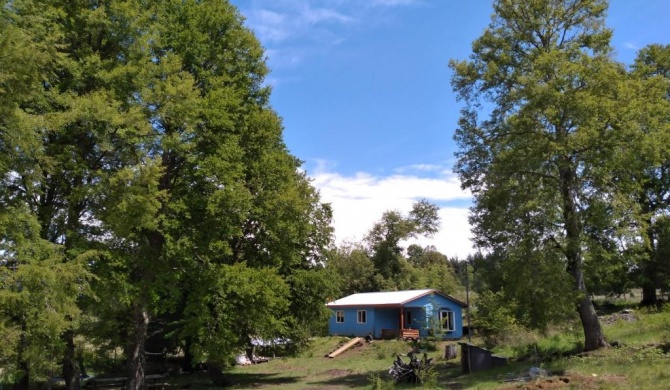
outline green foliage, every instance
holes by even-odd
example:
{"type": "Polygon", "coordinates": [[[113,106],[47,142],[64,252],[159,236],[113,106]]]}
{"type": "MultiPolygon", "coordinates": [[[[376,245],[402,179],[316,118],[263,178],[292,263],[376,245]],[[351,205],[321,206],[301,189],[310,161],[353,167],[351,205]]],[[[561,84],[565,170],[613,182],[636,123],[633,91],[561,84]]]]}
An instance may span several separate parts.
{"type": "Polygon", "coordinates": [[[328,334],[328,321],[331,315],[331,311],[324,304],[324,302],[329,302],[329,297],[334,297],[338,293],[337,286],[333,281],[334,274],[331,269],[320,267],[316,267],[305,270],[295,270],[287,280],[290,285],[291,295],[291,302],[290,311],[296,323],[298,329],[304,330],[307,334],[302,337],[292,336],[295,341],[318,335],[322,336],[328,334]]]}
{"type": "Polygon", "coordinates": [[[434,366],[429,365],[419,373],[419,379],[422,389],[438,389],[442,388],[439,382],[438,373],[434,366]]]}
{"type": "Polygon", "coordinates": [[[60,337],[61,333],[72,328],[74,319],[78,319],[80,312],[77,302],[79,296],[88,293],[86,282],[91,276],[85,269],[86,257],[81,255],[75,261],[63,262],[64,255],[60,247],[39,238],[39,225],[26,209],[9,208],[0,213],[0,306],[1,317],[0,326],[3,342],[0,348],[0,362],[10,375],[20,378],[32,371],[41,377],[56,369],[64,347],[60,337]]]}
{"type": "Polygon", "coordinates": [[[370,388],[374,390],[382,390],[394,387],[392,382],[386,381],[385,381],[381,378],[379,374],[374,373],[369,376],[370,386],[370,388]]]}
{"type": "Polygon", "coordinates": [[[439,227],[438,206],[422,200],[414,204],[408,216],[403,216],[397,211],[388,211],[383,214],[381,220],[374,224],[366,237],[369,253],[377,274],[385,281],[384,285],[377,285],[376,289],[401,289],[414,283],[411,274],[407,272],[406,261],[403,255],[403,249],[400,245],[401,241],[420,235],[432,235],[439,227]],[[409,276],[409,280],[404,277],[409,276]]]}
{"type": "Polygon", "coordinates": [[[230,364],[234,359],[234,355],[239,346],[248,345],[250,338],[259,337],[272,339],[286,334],[286,325],[285,315],[289,306],[289,287],[275,270],[250,268],[243,264],[237,264],[232,266],[211,264],[199,283],[191,288],[190,298],[187,302],[184,314],[182,337],[188,336],[195,340],[193,354],[199,359],[225,365],[230,364]]]}
{"type": "Polygon", "coordinates": [[[374,291],[376,284],[374,279],[375,273],[375,268],[365,249],[362,245],[350,244],[345,243],[339,246],[332,251],[327,265],[328,269],[332,270],[339,287],[338,294],[331,297],[334,300],[339,297],[348,295],[359,292],[367,292],[374,291]]]}
{"type": "Polygon", "coordinates": [[[437,206],[424,201],[416,203],[408,216],[402,216],[398,211],[389,211],[384,213],[381,221],[375,224],[366,238],[365,244],[345,243],[331,252],[327,265],[338,282],[340,297],[360,292],[401,290],[427,288],[436,289],[446,293],[454,293],[463,289],[455,275],[453,266],[448,258],[431,246],[423,248],[415,244],[409,245],[406,258],[401,242],[419,234],[433,234],[439,225],[437,206]]]}
{"type": "MultiPolygon", "coordinates": [[[[611,60],[610,32],[603,23],[608,2],[601,0],[554,2],[553,1],[494,1],[494,14],[488,28],[474,43],[469,61],[451,61],[453,88],[465,103],[455,136],[458,146],[456,169],[464,187],[472,190],[475,201],[471,217],[477,244],[509,260],[500,265],[509,269],[508,274],[527,275],[529,263],[538,263],[542,270],[567,270],[572,280],[570,299],[579,299],[577,308],[585,330],[586,349],[595,349],[605,344],[595,313],[587,298],[584,273],[590,269],[584,264],[592,262],[591,270],[611,266],[611,275],[620,274],[622,256],[609,256],[625,249],[639,237],[638,175],[642,163],[634,158],[642,150],[657,153],[665,134],[656,124],[667,122],[666,91],[658,82],[632,77],[623,66],[611,60]]],[[[542,279],[535,283],[550,288],[537,291],[547,298],[557,293],[565,278],[542,279]]],[[[540,318],[537,310],[529,322],[542,323],[555,315],[540,318]]]]}
{"type": "Polygon", "coordinates": [[[516,328],[515,311],[515,306],[513,301],[509,301],[502,291],[495,293],[488,291],[481,293],[477,301],[477,310],[474,319],[474,324],[480,331],[485,340],[486,344],[490,348],[508,340],[506,337],[508,332],[512,331],[516,328]]]}
{"type": "MultiPolygon", "coordinates": [[[[223,362],[254,337],[290,337],[299,343],[325,325],[325,297],[333,294],[328,274],[322,267],[332,236],[330,207],[321,203],[318,194],[282,141],[282,121],[268,104],[270,89],[262,84],[267,71],[263,49],[234,7],[226,1],[108,1],[103,3],[20,0],[3,2],[0,12],[0,205],[14,218],[30,220],[37,224],[28,242],[42,253],[25,259],[4,278],[36,275],[50,282],[29,287],[71,293],[51,307],[56,315],[40,305],[33,310],[56,319],[42,355],[72,366],[75,332],[86,332],[90,340],[108,350],[125,349],[131,373],[139,372],[148,328],[160,338],[168,337],[170,345],[193,346],[196,355],[223,362]],[[54,280],[47,271],[69,274],[54,280]],[[90,280],[98,300],[87,293],[90,280]],[[211,294],[221,300],[196,301],[211,294]],[[78,321],[81,310],[86,311],[85,321],[78,321]]],[[[16,364],[42,371],[24,342],[12,340],[12,345],[2,350],[16,364]]],[[[7,334],[22,336],[14,330],[27,325],[13,319],[1,323],[7,334]]],[[[17,234],[0,237],[1,245],[16,246],[17,234]]],[[[13,310],[27,310],[33,303],[24,299],[13,310]]],[[[17,254],[0,252],[14,262],[17,254]]]]}
{"type": "Polygon", "coordinates": [[[638,142],[640,153],[635,163],[633,173],[636,185],[633,189],[639,204],[640,212],[638,224],[641,236],[644,238],[643,245],[638,245],[636,261],[636,280],[643,289],[643,305],[651,305],[659,302],[655,292],[659,288],[664,288],[668,285],[669,277],[666,257],[662,254],[665,238],[662,237],[663,221],[670,207],[670,182],[668,175],[670,156],[668,131],[670,124],[667,113],[670,112],[670,45],[652,44],[640,50],[632,68],[632,75],[639,79],[644,89],[657,90],[666,97],[660,103],[654,99],[645,103],[654,115],[644,112],[643,135],[638,142]]]}

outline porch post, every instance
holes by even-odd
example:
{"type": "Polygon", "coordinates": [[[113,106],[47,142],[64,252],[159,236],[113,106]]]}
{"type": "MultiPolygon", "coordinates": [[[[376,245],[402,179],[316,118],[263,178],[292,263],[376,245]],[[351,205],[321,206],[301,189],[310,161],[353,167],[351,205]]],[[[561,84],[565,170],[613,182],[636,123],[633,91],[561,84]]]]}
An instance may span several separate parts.
{"type": "Polygon", "coordinates": [[[402,306],[400,306],[400,337],[402,337],[402,332],[404,329],[404,311],[402,306]]]}

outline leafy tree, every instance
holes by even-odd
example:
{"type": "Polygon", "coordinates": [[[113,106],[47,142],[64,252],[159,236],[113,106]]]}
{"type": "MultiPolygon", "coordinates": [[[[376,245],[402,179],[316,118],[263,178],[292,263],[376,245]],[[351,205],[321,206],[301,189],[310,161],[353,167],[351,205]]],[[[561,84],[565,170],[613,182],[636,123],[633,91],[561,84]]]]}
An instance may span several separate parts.
{"type": "Polygon", "coordinates": [[[535,1],[498,0],[494,4],[495,13],[488,28],[473,44],[473,52],[469,61],[451,61],[455,73],[451,83],[465,103],[455,137],[460,147],[456,169],[464,187],[472,190],[475,200],[471,220],[478,245],[521,260],[525,257],[540,260],[551,269],[565,269],[571,279],[571,293],[577,300],[577,310],[584,329],[586,351],[607,345],[585,283],[584,267],[588,228],[592,222],[587,208],[602,201],[614,205],[607,217],[612,224],[627,226],[634,217],[630,212],[635,209],[626,180],[613,185],[613,171],[627,164],[628,158],[614,152],[631,148],[630,140],[639,138],[639,120],[646,107],[641,102],[658,100],[658,88],[644,88],[640,83],[631,82],[624,68],[611,60],[610,31],[603,26],[607,4],[605,0],[535,1]]]}
{"type": "Polygon", "coordinates": [[[338,288],[336,295],[332,296],[332,300],[340,297],[362,292],[374,292],[376,285],[380,282],[376,282],[375,269],[373,262],[369,257],[366,250],[362,245],[353,243],[346,243],[334,249],[330,259],[327,264],[327,267],[332,270],[336,277],[338,288]]]}
{"type": "Polygon", "coordinates": [[[27,389],[32,375],[43,377],[54,371],[62,358],[63,346],[60,336],[71,327],[73,318],[78,318],[80,311],[76,303],[78,295],[84,293],[82,279],[88,277],[85,267],[85,259],[80,258],[76,261],[64,262],[64,255],[61,248],[39,237],[39,225],[33,215],[27,210],[17,210],[18,205],[4,210],[0,215],[0,279],[3,283],[0,287],[0,312],[2,316],[0,327],[4,340],[0,352],[0,361],[10,375],[17,379],[15,389],[27,389]]]}
{"type": "Polygon", "coordinates": [[[481,332],[488,347],[491,348],[499,344],[505,340],[506,333],[515,328],[516,324],[515,314],[516,306],[514,301],[510,301],[508,297],[504,293],[504,289],[495,293],[490,291],[485,291],[478,297],[477,304],[477,310],[475,314],[475,322],[478,328],[481,332]]]}
{"type": "MultiPolygon", "coordinates": [[[[60,278],[67,290],[75,280],[80,291],[87,278],[87,266],[97,276],[92,285],[101,303],[84,307],[100,321],[94,328],[98,337],[125,349],[129,390],[143,387],[146,339],[153,319],[170,314],[179,320],[171,325],[172,335],[194,349],[187,352],[224,364],[236,348],[248,346],[251,337],[269,337],[282,333],[301,338],[322,319],[308,316],[309,308],[323,312],[323,302],[316,302],[329,292],[321,265],[332,236],[330,207],[323,204],[283,142],[281,120],[268,105],[270,89],[262,84],[267,71],[262,48],[251,32],[243,26],[240,14],[226,1],[45,1],[5,1],[1,10],[0,64],[10,65],[0,70],[0,90],[3,94],[0,149],[9,153],[0,157],[3,179],[1,191],[5,203],[39,222],[40,239],[30,236],[35,243],[50,242],[81,277],[60,278]],[[239,328],[213,332],[227,338],[216,342],[194,325],[204,322],[215,327],[238,324],[239,328]],[[201,314],[191,309],[202,306],[203,293],[221,297],[223,302],[209,301],[201,314]],[[264,318],[255,320],[253,300],[267,306],[264,318]],[[307,306],[298,305],[307,291],[313,295],[307,306]],[[23,68],[15,65],[17,58],[31,64],[23,68]]],[[[72,362],[79,310],[68,310],[58,329],[65,337],[64,371],[69,388],[76,384],[77,368],[72,362]]],[[[22,340],[15,351],[27,385],[29,363],[22,340]]],[[[87,298],[75,293],[64,304],[81,309],[87,298]]],[[[2,242],[9,248],[18,245],[19,234],[5,235],[2,242]]],[[[48,264],[38,257],[19,260],[39,267],[48,264]]]]}
{"type": "Polygon", "coordinates": [[[433,246],[428,246],[424,248],[414,244],[408,247],[408,263],[413,266],[419,275],[419,283],[413,288],[433,288],[448,294],[461,293],[464,289],[457,277],[452,263],[447,256],[441,253],[433,246]]]}
{"type": "Polygon", "coordinates": [[[403,249],[399,243],[404,240],[421,235],[433,235],[439,228],[438,206],[423,200],[414,204],[408,216],[404,216],[397,211],[388,211],[383,214],[381,220],[373,225],[366,238],[373,263],[378,274],[385,280],[398,284],[402,276],[403,266],[406,261],[403,256],[403,249]]]}
{"type": "Polygon", "coordinates": [[[0,76],[0,148],[2,152],[0,194],[3,206],[4,264],[7,268],[6,280],[15,280],[3,286],[9,290],[12,316],[19,330],[19,343],[15,345],[19,381],[16,388],[28,388],[32,372],[43,376],[47,367],[53,373],[53,362],[62,360],[68,385],[72,385],[77,372],[69,371],[74,352],[73,334],[80,312],[76,303],[87,291],[88,274],[85,265],[92,253],[78,245],[86,192],[83,183],[91,178],[79,159],[81,150],[90,144],[80,134],[64,134],[68,125],[85,117],[91,105],[72,97],[55,87],[66,75],[56,70],[68,63],[66,55],[59,51],[64,34],[58,22],[59,10],[50,3],[36,4],[32,1],[3,2],[0,12],[0,66],[3,70],[0,76]],[[55,342],[58,331],[64,337],[62,342],[55,342]],[[45,354],[37,353],[38,348],[44,348],[45,354]],[[20,227],[10,228],[16,221],[20,227]],[[60,301],[57,305],[49,295],[60,301]],[[57,356],[64,351],[66,356],[57,356]]]}
{"type": "Polygon", "coordinates": [[[644,150],[637,158],[640,170],[635,176],[638,187],[636,191],[641,210],[641,225],[645,237],[644,254],[638,263],[638,276],[642,289],[642,305],[650,305],[658,303],[656,291],[663,283],[667,281],[668,275],[662,272],[663,262],[662,257],[658,253],[661,239],[655,234],[664,228],[656,226],[660,217],[670,210],[670,151],[667,146],[669,141],[667,136],[669,123],[668,116],[661,113],[668,112],[667,104],[670,100],[670,45],[662,45],[654,44],[642,49],[638,54],[632,69],[632,75],[646,80],[657,81],[666,85],[666,100],[665,105],[658,105],[653,109],[662,115],[662,119],[652,125],[645,131],[648,141],[644,150]]]}
{"type": "Polygon", "coordinates": [[[299,169],[300,162],[288,152],[282,140],[281,121],[269,107],[269,88],[261,84],[267,71],[262,49],[252,33],[243,26],[240,14],[227,2],[170,1],[153,4],[136,3],[139,12],[147,18],[137,18],[142,35],[130,43],[129,51],[143,64],[136,87],[127,97],[143,110],[143,123],[152,125],[151,136],[137,144],[145,155],[139,163],[109,177],[102,223],[113,235],[113,260],[103,272],[115,286],[131,320],[127,326],[128,388],[141,388],[144,375],[144,348],[151,319],[182,305],[186,308],[175,333],[195,349],[189,354],[209,359],[214,364],[225,364],[237,348],[249,347],[251,337],[300,336],[291,325],[310,326],[309,319],[290,302],[303,299],[299,295],[306,283],[320,285],[312,277],[330,239],[330,209],[318,202],[318,196],[299,169]],[[247,277],[249,286],[240,293],[227,287],[241,284],[238,274],[247,277]],[[255,323],[253,300],[268,308],[255,323]],[[203,302],[203,295],[221,296],[222,302],[203,302]],[[212,333],[204,333],[200,325],[213,324],[212,333]],[[223,338],[213,343],[212,334],[223,338]]]}
{"type": "Polygon", "coordinates": [[[657,238],[657,243],[655,253],[658,271],[663,277],[659,286],[666,294],[670,291],[670,218],[665,216],[658,219],[655,224],[656,231],[654,233],[657,238]]]}

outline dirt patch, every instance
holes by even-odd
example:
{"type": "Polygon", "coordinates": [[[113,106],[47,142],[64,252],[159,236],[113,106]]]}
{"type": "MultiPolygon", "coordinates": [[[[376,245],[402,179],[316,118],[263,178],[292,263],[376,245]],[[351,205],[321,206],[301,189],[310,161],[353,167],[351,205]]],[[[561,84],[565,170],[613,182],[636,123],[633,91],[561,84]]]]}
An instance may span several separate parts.
{"type": "Polygon", "coordinates": [[[327,371],[324,373],[332,377],[337,377],[346,376],[352,373],[352,370],[344,370],[336,369],[332,369],[327,371]]]}
{"type": "Polygon", "coordinates": [[[592,376],[575,374],[550,377],[536,379],[529,382],[524,382],[511,384],[500,389],[504,390],[521,389],[526,390],[549,389],[575,389],[594,390],[601,389],[603,384],[608,383],[625,383],[627,379],[624,376],[616,375],[592,376]]]}

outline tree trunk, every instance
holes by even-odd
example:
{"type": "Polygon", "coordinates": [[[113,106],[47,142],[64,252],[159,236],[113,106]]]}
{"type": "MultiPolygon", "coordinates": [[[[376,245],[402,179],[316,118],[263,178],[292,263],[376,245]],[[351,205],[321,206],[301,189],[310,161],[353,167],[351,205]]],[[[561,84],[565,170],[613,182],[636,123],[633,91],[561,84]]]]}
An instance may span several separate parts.
{"type": "Polygon", "coordinates": [[[641,306],[650,306],[658,304],[658,298],[656,292],[657,283],[656,285],[657,273],[656,260],[654,243],[656,239],[651,228],[653,223],[651,219],[646,219],[647,229],[647,238],[649,246],[645,252],[646,258],[643,262],[641,272],[641,279],[642,295],[641,306]]]}
{"type": "Polygon", "coordinates": [[[30,383],[30,366],[28,362],[24,359],[24,351],[26,350],[27,344],[25,333],[27,329],[25,322],[22,322],[21,329],[22,333],[20,337],[18,346],[17,351],[17,367],[19,371],[23,374],[18,381],[15,382],[12,388],[14,390],[28,390],[30,383]]]}
{"type": "Polygon", "coordinates": [[[28,363],[24,361],[19,361],[18,366],[19,370],[23,372],[23,374],[18,381],[13,384],[12,390],[28,390],[30,383],[30,369],[28,363]]]}
{"type": "Polygon", "coordinates": [[[648,280],[649,277],[644,270],[643,273],[643,277],[644,279],[642,283],[642,299],[640,304],[643,306],[649,306],[656,305],[658,302],[656,287],[652,280],[648,280]]]}
{"type": "Polygon", "coordinates": [[[81,374],[79,365],[77,364],[74,337],[74,331],[69,330],[64,333],[63,338],[65,342],[65,351],[62,368],[62,373],[65,383],[65,390],[80,390],[80,380],[81,374]]]}
{"type": "Polygon", "coordinates": [[[561,191],[566,238],[565,254],[567,262],[567,270],[573,279],[575,292],[580,295],[580,300],[577,306],[577,310],[582,324],[585,338],[584,347],[586,351],[594,350],[608,345],[605,340],[596,312],[585,286],[582,267],[582,253],[581,244],[582,225],[580,221],[576,204],[573,194],[577,193],[576,172],[570,160],[566,158],[563,162],[563,166],[559,168],[561,191]]]}
{"type": "Polygon", "coordinates": [[[219,364],[208,362],[208,371],[210,378],[215,385],[223,387],[231,386],[231,382],[225,374],[222,368],[219,364]]]}
{"type": "Polygon", "coordinates": [[[187,373],[191,373],[194,369],[194,356],[192,352],[192,341],[191,337],[186,337],[184,345],[184,358],[182,362],[182,372],[187,373]]]}
{"type": "Polygon", "coordinates": [[[583,328],[585,338],[584,347],[585,352],[608,346],[601,328],[598,317],[592,302],[586,290],[582,272],[580,268],[572,272],[572,275],[575,280],[575,286],[578,292],[582,293],[578,306],[578,311],[583,328]]]}
{"type": "Polygon", "coordinates": [[[126,374],[127,378],[126,385],[126,390],[138,390],[144,388],[146,358],[145,353],[145,345],[147,337],[149,317],[145,303],[138,303],[133,308],[131,328],[128,336],[129,342],[126,349],[127,365],[127,369],[126,374]]]}

